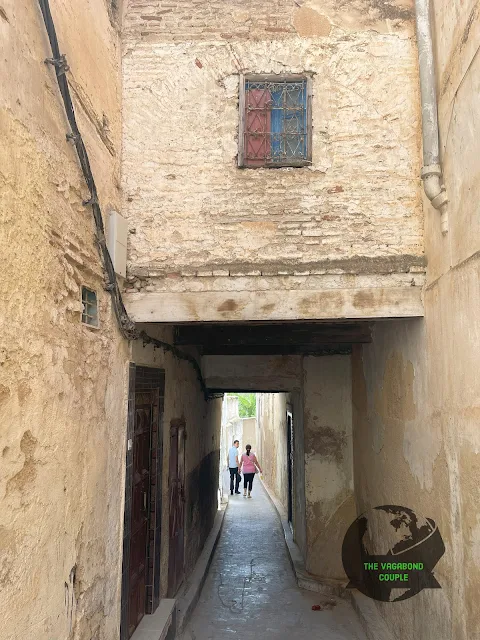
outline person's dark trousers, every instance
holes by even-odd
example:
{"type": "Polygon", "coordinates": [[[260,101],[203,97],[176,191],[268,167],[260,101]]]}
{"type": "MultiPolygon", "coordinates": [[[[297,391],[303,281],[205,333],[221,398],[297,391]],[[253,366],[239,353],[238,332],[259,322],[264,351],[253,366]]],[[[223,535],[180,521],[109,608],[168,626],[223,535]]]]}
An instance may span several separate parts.
{"type": "Polygon", "coordinates": [[[255,473],[245,473],[243,474],[244,480],[244,489],[247,489],[247,485],[250,491],[252,491],[253,480],[255,475],[255,473]]]}
{"type": "Polygon", "coordinates": [[[238,492],[238,490],[240,482],[240,476],[238,472],[238,468],[236,467],[234,468],[229,468],[230,474],[230,492],[233,493],[234,489],[234,482],[235,484],[235,492],[238,492]]]}

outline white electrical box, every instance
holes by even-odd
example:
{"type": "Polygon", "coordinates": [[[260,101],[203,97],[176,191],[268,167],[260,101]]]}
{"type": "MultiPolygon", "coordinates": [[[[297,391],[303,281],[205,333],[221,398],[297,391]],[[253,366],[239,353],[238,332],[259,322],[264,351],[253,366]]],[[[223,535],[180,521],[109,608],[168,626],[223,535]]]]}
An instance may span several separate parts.
{"type": "Polygon", "coordinates": [[[107,223],[107,247],[109,251],[116,274],[122,277],[126,277],[127,248],[128,226],[127,220],[115,211],[110,211],[107,223]]]}

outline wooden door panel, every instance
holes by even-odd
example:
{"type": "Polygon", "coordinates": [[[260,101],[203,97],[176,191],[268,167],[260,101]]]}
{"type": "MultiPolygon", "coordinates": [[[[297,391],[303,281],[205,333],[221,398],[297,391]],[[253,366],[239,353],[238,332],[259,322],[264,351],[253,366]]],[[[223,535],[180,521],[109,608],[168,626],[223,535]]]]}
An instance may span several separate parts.
{"type": "Polygon", "coordinates": [[[172,419],[170,434],[169,494],[169,560],[168,591],[170,598],[175,595],[184,577],[184,519],[185,497],[185,421],[172,419]]]}
{"type": "Polygon", "coordinates": [[[153,392],[136,392],[135,397],[135,421],[133,451],[133,466],[131,530],[129,584],[129,636],[131,636],[145,614],[146,592],[147,550],[149,527],[149,501],[151,466],[151,434],[154,398],[153,392]]]}

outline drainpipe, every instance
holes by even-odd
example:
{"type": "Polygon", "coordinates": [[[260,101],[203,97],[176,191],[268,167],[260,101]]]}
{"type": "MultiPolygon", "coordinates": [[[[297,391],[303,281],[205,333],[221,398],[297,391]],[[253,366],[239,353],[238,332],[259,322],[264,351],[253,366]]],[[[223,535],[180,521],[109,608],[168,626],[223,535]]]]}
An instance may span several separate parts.
{"type": "Polygon", "coordinates": [[[447,208],[448,198],[442,180],[442,171],[440,163],[439,132],[433,49],[430,18],[430,0],[415,0],[418,49],[419,61],[422,116],[423,144],[423,166],[421,174],[425,193],[435,209],[439,210],[441,214],[441,229],[443,234],[448,232],[448,215],[447,208]]]}

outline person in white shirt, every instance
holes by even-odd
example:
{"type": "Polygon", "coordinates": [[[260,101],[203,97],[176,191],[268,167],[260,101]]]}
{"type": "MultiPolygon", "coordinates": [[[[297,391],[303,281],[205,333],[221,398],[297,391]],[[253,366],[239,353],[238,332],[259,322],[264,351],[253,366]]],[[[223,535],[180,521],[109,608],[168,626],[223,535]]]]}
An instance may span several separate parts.
{"type": "Polygon", "coordinates": [[[235,494],[240,494],[239,488],[240,480],[240,476],[238,471],[239,463],[238,451],[239,445],[239,440],[235,440],[232,447],[231,446],[228,452],[227,463],[229,468],[230,474],[230,492],[232,496],[234,492],[234,484],[235,486],[235,494]]]}

